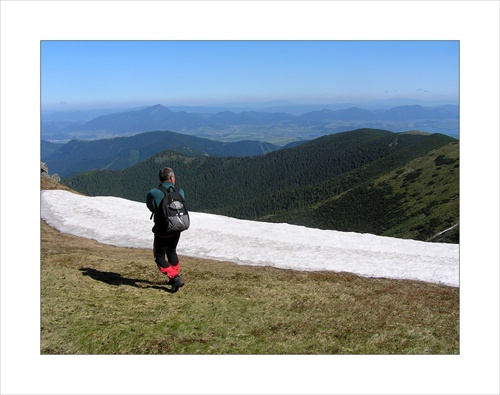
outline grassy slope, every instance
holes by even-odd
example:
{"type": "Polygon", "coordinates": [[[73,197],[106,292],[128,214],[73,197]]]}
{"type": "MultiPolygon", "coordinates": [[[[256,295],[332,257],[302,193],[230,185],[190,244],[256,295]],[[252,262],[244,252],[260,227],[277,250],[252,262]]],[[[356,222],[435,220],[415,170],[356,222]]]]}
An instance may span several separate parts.
{"type": "MultiPolygon", "coordinates": [[[[409,162],[405,167],[390,172],[377,179],[376,185],[387,184],[393,188],[395,193],[402,193],[406,196],[401,204],[408,219],[392,229],[388,230],[384,235],[415,239],[419,237],[421,233],[426,233],[426,227],[440,231],[447,229],[459,222],[459,142],[454,142],[432,151],[426,155],[409,162]],[[437,160],[442,156],[444,160],[437,160]]],[[[455,230],[442,237],[437,241],[458,242],[458,226],[455,230]]]]}
{"type": "MultiPolygon", "coordinates": [[[[262,267],[242,266],[230,263],[183,257],[181,273],[187,285],[175,294],[168,293],[164,277],[157,269],[150,250],[115,247],[101,244],[94,241],[60,233],[41,220],[41,354],[446,354],[459,354],[459,289],[414,281],[363,278],[352,274],[327,272],[311,273],[262,267]]],[[[42,189],[58,188],[57,184],[48,180],[42,182],[42,189]]]]}

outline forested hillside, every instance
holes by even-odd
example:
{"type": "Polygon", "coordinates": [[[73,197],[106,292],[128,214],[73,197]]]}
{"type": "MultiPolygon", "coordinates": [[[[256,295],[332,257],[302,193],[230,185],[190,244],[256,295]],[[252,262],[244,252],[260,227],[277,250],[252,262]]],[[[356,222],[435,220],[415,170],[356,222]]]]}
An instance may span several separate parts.
{"type": "MultiPolygon", "coordinates": [[[[385,130],[363,129],[354,131],[324,136],[297,147],[248,158],[218,158],[202,156],[187,156],[171,151],[164,152],[122,171],[98,171],[82,174],[65,180],[65,184],[78,191],[91,195],[112,195],[143,202],[147,191],[158,184],[157,173],[162,166],[170,166],[176,171],[177,185],[185,189],[191,210],[221,214],[239,218],[286,222],[320,228],[365,232],[426,240],[458,222],[458,141],[443,135],[393,133],[385,130]]],[[[455,238],[447,241],[458,242],[458,227],[455,227],[455,238]]]]}
{"type": "Polygon", "coordinates": [[[242,141],[227,143],[166,131],[153,131],[126,137],[117,137],[109,139],[91,140],[72,140],[65,144],[58,144],[42,141],[42,159],[53,172],[64,178],[91,170],[102,170],[106,169],[115,170],[125,169],[147,159],[157,153],[166,150],[174,150],[187,155],[232,156],[250,156],[259,155],[283,148],[272,144],[256,141],[242,141]]]}
{"type": "MultiPolygon", "coordinates": [[[[450,142],[442,146],[432,150],[386,172],[382,172],[376,177],[369,176],[353,188],[344,193],[336,194],[317,203],[300,209],[286,211],[265,217],[266,221],[287,222],[328,229],[362,232],[422,240],[459,243],[459,142],[450,142]],[[438,233],[450,229],[441,235],[438,233]]],[[[349,178],[368,171],[373,174],[393,161],[394,157],[387,157],[359,171],[351,172],[349,178]]]]}

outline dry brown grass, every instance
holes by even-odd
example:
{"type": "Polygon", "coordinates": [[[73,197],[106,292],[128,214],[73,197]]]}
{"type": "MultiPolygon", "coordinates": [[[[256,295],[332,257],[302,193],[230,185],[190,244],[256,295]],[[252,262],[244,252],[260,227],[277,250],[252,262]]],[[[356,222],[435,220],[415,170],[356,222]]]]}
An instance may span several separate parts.
{"type": "Polygon", "coordinates": [[[169,293],[164,276],[157,269],[150,250],[116,247],[61,233],[41,221],[41,353],[47,354],[459,354],[459,289],[415,281],[365,278],[347,273],[320,272],[310,273],[264,267],[241,266],[232,263],[181,257],[181,273],[186,285],[177,293],[169,293]]]}

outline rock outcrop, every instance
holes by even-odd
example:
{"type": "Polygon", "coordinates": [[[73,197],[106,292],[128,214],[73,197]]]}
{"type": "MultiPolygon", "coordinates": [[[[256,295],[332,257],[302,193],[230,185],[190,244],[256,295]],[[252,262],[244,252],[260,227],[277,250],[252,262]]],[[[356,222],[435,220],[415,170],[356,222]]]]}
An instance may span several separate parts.
{"type": "Polygon", "coordinates": [[[48,178],[49,178],[59,183],[61,180],[57,173],[52,175],[49,174],[47,165],[43,162],[41,162],[41,177],[48,178]]]}

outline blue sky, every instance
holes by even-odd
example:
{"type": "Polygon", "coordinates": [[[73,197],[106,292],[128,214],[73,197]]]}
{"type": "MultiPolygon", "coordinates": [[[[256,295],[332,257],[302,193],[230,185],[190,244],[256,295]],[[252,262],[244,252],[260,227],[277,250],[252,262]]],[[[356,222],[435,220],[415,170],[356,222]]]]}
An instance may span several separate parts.
{"type": "Polygon", "coordinates": [[[310,41],[103,41],[41,41],[41,91],[42,109],[53,110],[161,104],[168,105],[201,105],[282,100],[304,103],[339,103],[401,98],[458,103],[459,85],[459,41],[310,41]]]}

